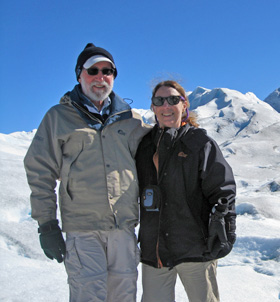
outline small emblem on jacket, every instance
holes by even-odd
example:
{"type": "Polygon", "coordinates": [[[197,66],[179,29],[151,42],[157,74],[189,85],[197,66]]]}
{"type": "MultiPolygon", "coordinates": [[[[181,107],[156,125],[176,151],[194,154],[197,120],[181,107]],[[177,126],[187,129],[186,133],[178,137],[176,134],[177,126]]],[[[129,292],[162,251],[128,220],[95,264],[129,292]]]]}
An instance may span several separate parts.
{"type": "Polygon", "coordinates": [[[181,152],[178,153],[179,158],[180,157],[182,157],[186,158],[187,157],[187,153],[186,155],[185,153],[181,151],[181,152]]]}
{"type": "Polygon", "coordinates": [[[118,129],[118,133],[122,135],[125,135],[125,132],[124,131],[120,129],[119,131],[118,129]]]}

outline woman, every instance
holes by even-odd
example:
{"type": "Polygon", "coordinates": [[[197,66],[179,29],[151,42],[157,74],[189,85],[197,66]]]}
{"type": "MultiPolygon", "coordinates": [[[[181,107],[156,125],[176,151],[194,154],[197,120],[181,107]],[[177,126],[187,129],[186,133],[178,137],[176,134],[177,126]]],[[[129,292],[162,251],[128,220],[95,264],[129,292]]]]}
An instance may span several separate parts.
{"type": "Polygon", "coordinates": [[[143,292],[142,302],[173,302],[175,298],[175,282],[178,274],[190,301],[213,302],[219,301],[219,295],[216,277],[217,259],[226,256],[231,250],[236,237],[235,232],[235,200],[236,186],[231,168],[224,158],[216,142],[206,135],[206,131],[198,128],[195,114],[188,111],[189,103],[184,88],[175,81],[165,81],[158,84],[153,90],[151,107],[155,114],[157,123],[152,130],[143,139],[137,151],[137,164],[141,198],[141,215],[139,237],[141,252],[143,292]]]}

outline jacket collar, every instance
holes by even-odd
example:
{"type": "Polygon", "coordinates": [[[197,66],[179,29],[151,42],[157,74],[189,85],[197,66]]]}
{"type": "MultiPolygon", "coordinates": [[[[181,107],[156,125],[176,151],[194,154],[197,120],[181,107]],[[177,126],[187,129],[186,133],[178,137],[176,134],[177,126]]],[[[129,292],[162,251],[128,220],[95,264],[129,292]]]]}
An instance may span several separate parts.
{"type": "Polygon", "coordinates": [[[132,117],[131,107],[122,99],[116,94],[112,91],[110,95],[111,103],[111,108],[110,113],[108,117],[104,123],[98,118],[98,115],[89,112],[85,105],[85,104],[90,101],[83,97],[81,90],[80,84],[77,84],[72,91],[66,93],[60,100],[60,104],[70,104],[77,110],[80,115],[86,122],[90,127],[100,131],[105,126],[120,120],[127,119],[132,117]]]}
{"type": "Polygon", "coordinates": [[[157,145],[159,140],[162,140],[166,147],[172,147],[177,141],[181,139],[181,137],[185,135],[189,130],[191,128],[189,124],[187,124],[183,126],[177,129],[178,128],[170,128],[166,127],[163,129],[158,127],[160,126],[156,125],[155,125],[152,132],[152,140],[155,145],[157,145]]]}

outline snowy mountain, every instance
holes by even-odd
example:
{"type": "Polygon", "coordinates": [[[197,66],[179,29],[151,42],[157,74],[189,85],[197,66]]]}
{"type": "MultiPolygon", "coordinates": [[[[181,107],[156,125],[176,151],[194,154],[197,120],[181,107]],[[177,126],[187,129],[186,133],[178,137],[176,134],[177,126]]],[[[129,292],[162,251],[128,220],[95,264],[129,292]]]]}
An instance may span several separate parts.
{"type": "Polygon", "coordinates": [[[201,118],[200,122],[201,126],[207,128],[209,134],[215,137],[220,142],[224,137],[230,139],[258,133],[262,129],[272,124],[279,122],[279,114],[269,105],[258,99],[254,94],[250,92],[245,95],[237,91],[221,88],[209,90],[199,87],[189,95],[189,98],[191,105],[190,109],[196,111],[201,118]]]}
{"type": "Polygon", "coordinates": [[[272,106],[276,111],[280,112],[280,87],[277,89],[268,96],[264,101],[265,102],[266,102],[272,106]]]}
{"type": "MultiPolygon", "coordinates": [[[[252,93],[243,94],[237,91],[222,88],[210,90],[200,87],[188,94],[192,108],[198,115],[200,124],[219,144],[225,156],[233,169],[238,187],[237,198],[237,241],[231,254],[219,261],[218,274],[221,302],[268,302],[279,301],[280,297],[280,144],[279,136],[280,130],[280,115],[268,96],[265,102],[260,100],[252,93]]],[[[0,301],[43,302],[55,301],[64,302],[68,301],[68,292],[67,277],[63,265],[45,258],[39,244],[36,222],[30,218],[29,191],[22,160],[36,131],[32,132],[18,132],[7,135],[0,133],[0,259],[1,267],[0,282],[2,286],[0,293],[0,301]]],[[[178,281],[176,295],[176,302],[188,301],[180,282],[178,281]]],[[[154,123],[153,113],[149,110],[136,109],[148,123],[154,123]]],[[[141,300],[141,271],[139,265],[139,275],[137,299],[141,300]]]]}

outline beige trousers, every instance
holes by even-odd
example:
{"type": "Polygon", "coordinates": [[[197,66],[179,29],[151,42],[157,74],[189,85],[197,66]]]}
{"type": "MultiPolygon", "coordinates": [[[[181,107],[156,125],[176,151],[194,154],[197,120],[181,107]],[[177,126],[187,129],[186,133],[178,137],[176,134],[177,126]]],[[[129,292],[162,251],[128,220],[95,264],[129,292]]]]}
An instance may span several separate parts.
{"type": "Polygon", "coordinates": [[[65,265],[68,276],[68,280],[70,293],[70,302],[87,302],[91,301],[98,302],[136,302],[137,270],[137,266],[139,262],[139,251],[135,234],[133,229],[118,230],[118,229],[113,231],[72,232],[66,233],[66,250],[65,265]]]}
{"type": "Polygon", "coordinates": [[[217,282],[216,278],[217,260],[214,261],[204,262],[197,262],[183,263],[176,266],[173,269],[165,268],[158,269],[144,264],[142,266],[142,277],[143,291],[142,302],[175,302],[175,286],[177,275],[179,276],[187,294],[189,302],[220,302],[217,282]]]}

